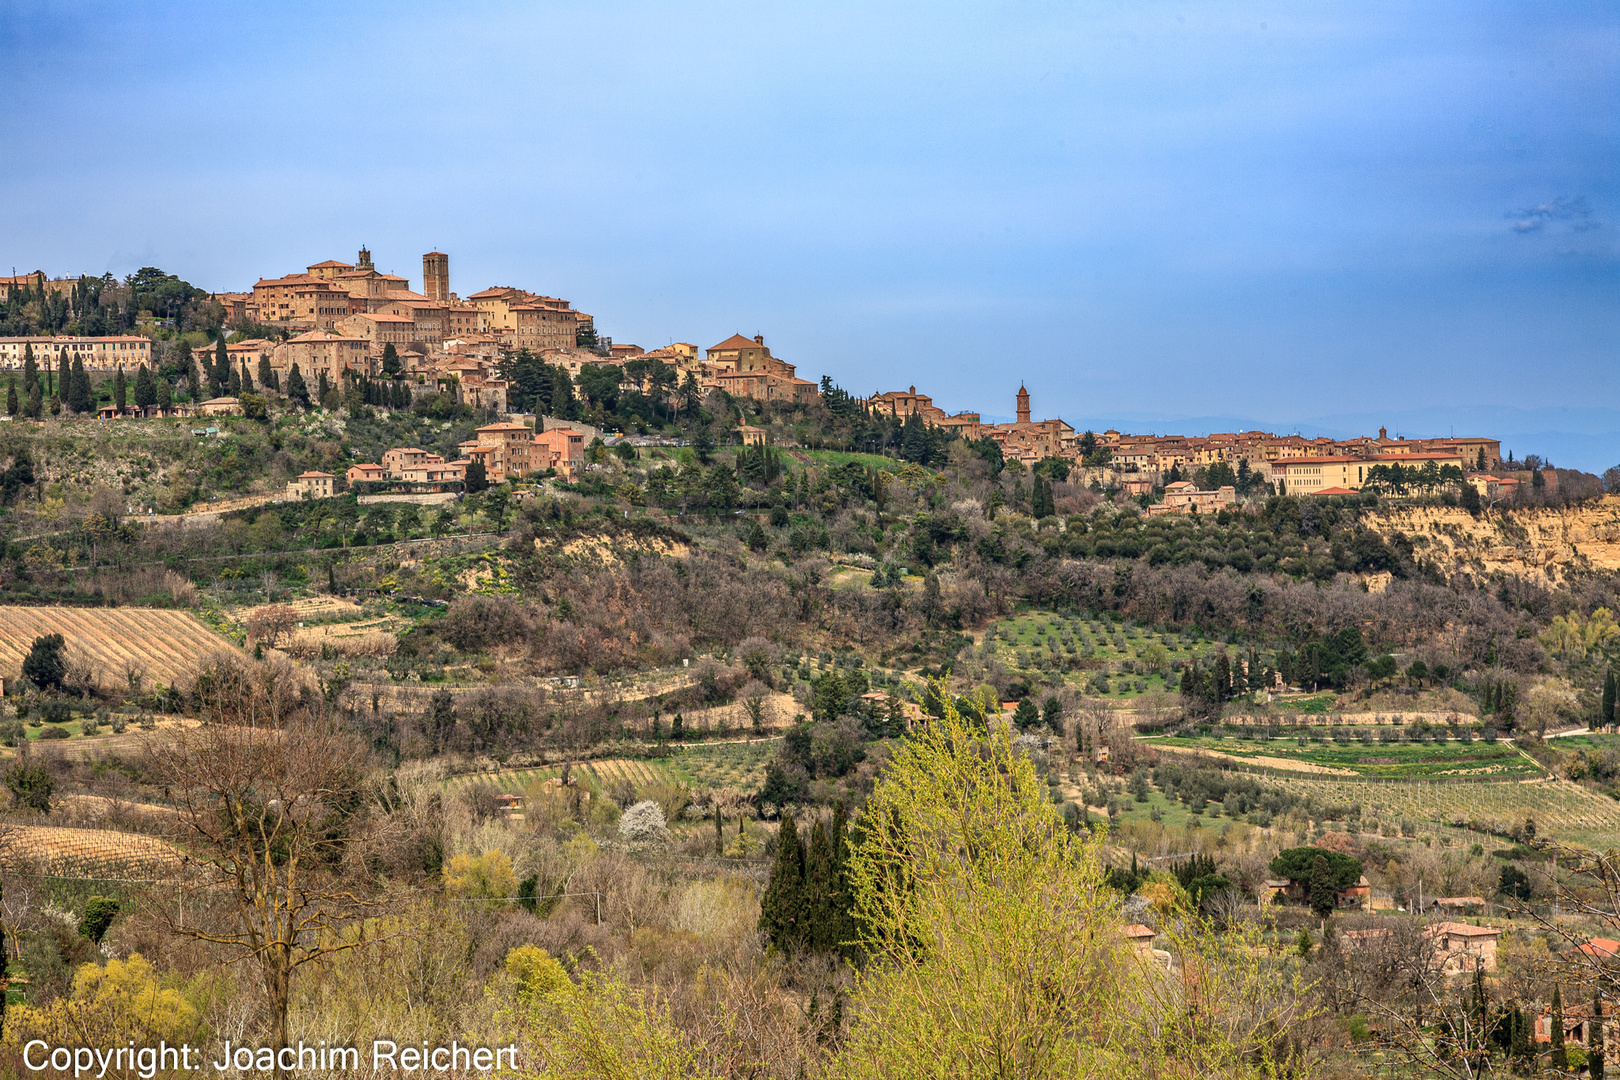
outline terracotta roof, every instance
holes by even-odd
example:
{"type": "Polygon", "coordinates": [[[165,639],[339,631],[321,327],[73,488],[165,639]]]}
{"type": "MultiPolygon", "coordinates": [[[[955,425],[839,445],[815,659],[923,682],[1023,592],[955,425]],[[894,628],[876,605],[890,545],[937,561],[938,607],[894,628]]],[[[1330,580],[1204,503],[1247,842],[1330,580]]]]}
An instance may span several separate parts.
{"type": "Polygon", "coordinates": [[[1428,929],[1428,933],[1468,937],[1499,937],[1501,931],[1493,927],[1479,926],[1453,922],[1445,922],[1431,925],[1428,929]]]}
{"type": "Polygon", "coordinates": [[[325,261],[314,264],[313,263],[309,269],[334,267],[346,269],[353,269],[353,264],[350,264],[336,260],[325,260],[325,261]]]}
{"type": "Polygon", "coordinates": [[[1620,950],[1620,941],[1612,939],[1594,938],[1577,947],[1571,951],[1590,957],[1604,959],[1613,958],[1620,950]]]}
{"type": "Polygon", "coordinates": [[[1311,495],[1326,495],[1330,496],[1359,494],[1359,492],[1353,489],[1342,487],[1331,487],[1303,493],[1311,495]]]}
{"type": "Polygon", "coordinates": [[[1150,928],[1142,924],[1130,924],[1123,928],[1123,933],[1127,938],[1136,939],[1150,939],[1156,936],[1156,932],[1150,928]]]}
{"type": "Polygon", "coordinates": [[[448,257],[446,253],[436,251],[430,252],[425,255],[432,256],[437,256],[448,257]]]}
{"type": "Polygon", "coordinates": [[[709,352],[718,351],[728,351],[746,348],[761,348],[761,344],[738,333],[714,346],[710,347],[709,352]]]}
{"type": "Polygon", "coordinates": [[[298,475],[297,479],[316,478],[333,478],[333,474],[319,471],[307,471],[298,475]]]}

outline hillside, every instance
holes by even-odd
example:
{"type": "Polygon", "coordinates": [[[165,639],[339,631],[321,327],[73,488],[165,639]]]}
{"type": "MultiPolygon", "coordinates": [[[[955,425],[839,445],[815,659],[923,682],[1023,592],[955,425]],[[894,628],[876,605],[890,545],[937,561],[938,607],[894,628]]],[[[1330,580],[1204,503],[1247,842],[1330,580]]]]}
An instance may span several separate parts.
{"type": "Polygon", "coordinates": [[[1568,507],[1524,507],[1487,510],[1476,518],[1463,509],[1439,506],[1416,508],[1386,507],[1366,512],[1364,522],[1387,538],[1400,531],[1412,538],[1416,556],[1447,575],[1464,570],[1484,577],[1498,574],[1518,576],[1545,585],[1563,581],[1571,575],[1592,571],[1612,572],[1620,568],[1620,496],[1612,495],[1568,507]]]}

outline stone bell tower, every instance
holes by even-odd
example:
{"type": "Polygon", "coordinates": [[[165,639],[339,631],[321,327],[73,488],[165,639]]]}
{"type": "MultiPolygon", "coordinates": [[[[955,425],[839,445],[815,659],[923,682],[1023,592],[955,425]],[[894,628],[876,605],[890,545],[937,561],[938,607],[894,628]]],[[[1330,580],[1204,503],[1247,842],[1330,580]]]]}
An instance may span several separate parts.
{"type": "Polygon", "coordinates": [[[450,298],[448,263],[448,254],[435,251],[423,255],[423,293],[431,300],[441,303],[448,303],[450,298]]]}
{"type": "Polygon", "coordinates": [[[1026,388],[1021,384],[1020,389],[1017,394],[1017,423],[1026,424],[1031,422],[1031,414],[1029,394],[1026,388]]]}

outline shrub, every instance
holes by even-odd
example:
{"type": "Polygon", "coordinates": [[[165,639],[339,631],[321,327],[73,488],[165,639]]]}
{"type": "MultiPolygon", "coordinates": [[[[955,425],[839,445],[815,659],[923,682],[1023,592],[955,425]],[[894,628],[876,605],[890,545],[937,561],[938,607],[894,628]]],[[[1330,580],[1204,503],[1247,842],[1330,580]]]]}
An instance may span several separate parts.
{"type": "Polygon", "coordinates": [[[623,813],[619,821],[619,833],[622,839],[632,843],[665,843],[669,838],[664,811],[658,803],[651,800],[645,800],[635,804],[623,813]]]}
{"type": "Polygon", "coordinates": [[[70,733],[65,729],[58,727],[47,727],[41,733],[39,737],[43,740],[56,739],[66,739],[70,737],[70,733]]]}

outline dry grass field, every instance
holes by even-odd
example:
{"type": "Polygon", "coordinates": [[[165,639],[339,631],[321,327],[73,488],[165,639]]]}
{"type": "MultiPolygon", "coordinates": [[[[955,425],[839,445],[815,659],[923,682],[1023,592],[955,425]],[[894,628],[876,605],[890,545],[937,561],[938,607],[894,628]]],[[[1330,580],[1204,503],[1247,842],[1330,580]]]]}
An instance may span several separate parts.
{"type": "Polygon", "coordinates": [[[163,609],[0,606],[0,675],[12,680],[20,676],[22,662],[35,637],[59,632],[67,642],[69,661],[83,660],[89,666],[96,684],[111,687],[128,687],[133,672],[149,687],[154,681],[171,686],[189,676],[207,657],[223,651],[237,652],[233,644],[215,633],[185,611],[163,609]]]}

